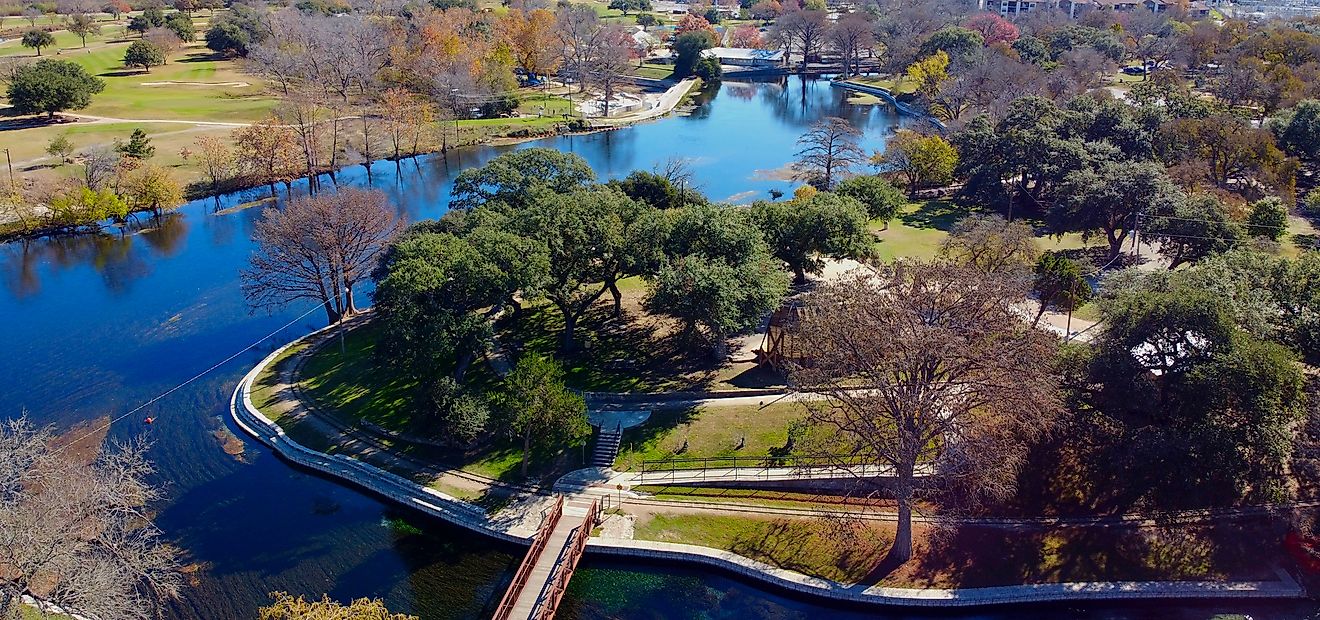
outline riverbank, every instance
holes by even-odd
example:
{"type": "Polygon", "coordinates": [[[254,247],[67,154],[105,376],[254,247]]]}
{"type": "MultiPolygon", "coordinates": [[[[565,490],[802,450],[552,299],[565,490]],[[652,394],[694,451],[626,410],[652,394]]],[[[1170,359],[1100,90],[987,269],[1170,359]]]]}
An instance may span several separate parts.
{"type": "MultiPolygon", "coordinates": [[[[700,564],[797,594],[847,603],[915,607],[960,607],[1067,601],[1246,599],[1294,599],[1306,596],[1301,586],[1284,572],[1276,569],[1277,580],[1205,581],[1135,581],[1050,583],[980,588],[916,588],[842,583],[767,564],[730,551],[686,544],[637,540],[604,534],[619,528],[607,521],[599,537],[593,537],[586,548],[593,553],[647,560],[700,564]]],[[[536,516],[554,494],[589,498],[634,496],[613,486],[615,475],[608,470],[584,470],[564,477],[555,487],[531,489],[492,516],[453,496],[359,460],[360,454],[344,451],[341,445],[333,455],[313,450],[290,438],[285,429],[265,415],[253,401],[253,382],[274,363],[288,358],[291,348],[324,341],[335,333],[335,325],[289,343],[270,354],[246,374],[231,396],[231,415],[244,431],[259,439],[289,461],[361,487],[404,505],[502,541],[527,543],[535,530],[536,516]]]]}
{"type": "MultiPolygon", "coordinates": [[[[444,153],[457,149],[487,146],[509,146],[561,136],[581,136],[619,129],[664,118],[681,104],[700,80],[689,78],[674,83],[658,98],[656,107],[602,119],[571,119],[564,121],[549,118],[479,119],[465,122],[464,126],[455,125],[453,143],[443,139],[440,144],[425,144],[416,152],[396,159],[392,157],[343,164],[334,168],[319,168],[317,175],[328,175],[333,179],[338,173],[360,166],[369,167],[379,162],[394,162],[399,165],[403,160],[444,153]],[[464,130],[473,138],[464,142],[464,130]],[[502,126],[508,130],[503,134],[499,130],[502,126]],[[492,125],[488,120],[503,121],[492,125]]],[[[87,221],[29,224],[27,220],[38,220],[45,216],[38,214],[26,217],[0,211],[0,243],[18,240],[98,234],[121,223],[102,221],[87,221]]],[[[91,124],[128,128],[161,123],[188,124],[194,128],[168,132],[176,139],[181,133],[190,136],[198,126],[212,132],[249,126],[244,122],[227,123],[179,120],[140,120],[98,117],[66,112],[66,117],[88,120],[84,123],[43,123],[40,128],[58,128],[63,131],[84,130],[91,124]]],[[[233,178],[216,187],[201,178],[189,181],[184,188],[185,200],[201,200],[267,186],[276,185],[257,179],[233,178]]],[[[187,151],[188,143],[167,142],[157,146],[171,168],[178,169],[184,164],[176,160],[175,151],[187,151]]],[[[445,135],[449,121],[439,121],[435,127],[445,135]]],[[[20,167],[40,161],[32,160],[15,163],[20,167]]],[[[292,191],[290,182],[284,182],[286,194],[292,191]]],[[[129,215],[149,211],[141,210],[129,215]]]]}

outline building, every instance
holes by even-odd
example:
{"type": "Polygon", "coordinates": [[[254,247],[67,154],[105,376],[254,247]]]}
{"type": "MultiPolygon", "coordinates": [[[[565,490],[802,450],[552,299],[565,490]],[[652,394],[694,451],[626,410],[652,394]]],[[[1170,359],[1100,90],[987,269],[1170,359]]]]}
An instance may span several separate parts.
{"type": "Polygon", "coordinates": [[[1107,10],[1121,12],[1131,11],[1141,8],[1157,13],[1177,8],[1181,4],[1186,5],[1187,13],[1193,17],[1209,16],[1210,9],[1206,2],[1198,0],[1188,3],[1175,0],[983,0],[985,10],[997,13],[1004,17],[1014,16],[1039,10],[1056,9],[1066,13],[1074,19],[1092,10],[1107,10]]]}
{"type": "Polygon", "coordinates": [[[703,57],[714,57],[723,65],[750,67],[777,67],[783,65],[785,56],[783,50],[767,50],[747,48],[714,47],[702,52],[703,57]]]}

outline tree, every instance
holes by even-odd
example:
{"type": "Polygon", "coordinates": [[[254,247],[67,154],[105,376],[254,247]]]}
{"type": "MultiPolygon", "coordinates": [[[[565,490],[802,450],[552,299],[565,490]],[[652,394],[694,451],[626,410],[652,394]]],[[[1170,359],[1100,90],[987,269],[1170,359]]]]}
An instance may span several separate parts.
{"type": "Polygon", "coordinates": [[[182,189],[166,169],[150,164],[142,164],[132,170],[125,182],[124,192],[134,210],[149,210],[159,216],[165,209],[176,207],[183,202],[182,189]]]}
{"type": "Polygon", "coordinates": [[[1020,34],[1019,30],[1014,24],[1003,17],[993,13],[980,13],[971,18],[964,24],[965,28],[980,34],[986,47],[998,44],[1012,45],[1018,41],[1020,34]]]}
{"type": "Polygon", "coordinates": [[[595,173],[583,158],[577,155],[548,148],[529,148],[502,154],[478,168],[469,168],[455,177],[451,203],[452,208],[469,209],[491,202],[497,202],[520,208],[534,187],[543,187],[558,193],[565,193],[587,186],[595,180],[595,173]]]}
{"type": "Polygon", "coordinates": [[[531,76],[544,75],[554,71],[560,62],[559,48],[559,40],[555,30],[556,22],[554,13],[545,9],[536,9],[528,12],[513,10],[508,12],[501,22],[505,36],[513,46],[516,64],[531,76]]]}
{"type": "Polygon", "coordinates": [[[608,117],[610,103],[619,84],[631,79],[629,75],[632,70],[635,57],[635,43],[630,34],[621,26],[613,25],[603,28],[596,46],[595,55],[586,73],[587,79],[601,89],[603,98],[602,115],[608,117]]]}
{"type": "Polygon", "coordinates": [[[195,40],[196,34],[195,28],[191,18],[185,13],[181,12],[177,12],[169,15],[162,26],[176,35],[181,42],[191,42],[195,40]]]}
{"type": "Polygon", "coordinates": [[[118,20],[120,16],[131,11],[133,7],[125,0],[108,0],[102,8],[102,11],[110,14],[114,20],[118,20]]]}
{"type": "Polygon", "coordinates": [[[257,249],[250,259],[250,267],[242,271],[242,292],[252,307],[275,307],[301,299],[312,299],[323,305],[329,322],[333,323],[356,312],[352,288],[375,264],[377,258],[398,231],[399,223],[383,194],[377,191],[344,188],[336,192],[293,199],[283,210],[265,209],[254,230],[257,249]]]}
{"type": "Polygon", "coordinates": [[[889,222],[906,202],[904,194],[880,176],[862,175],[848,178],[837,184],[834,190],[836,194],[854,199],[863,205],[869,218],[883,221],[887,231],[889,222]]]}
{"type": "Polygon", "coordinates": [[[68,17],[66,21],[66,28],[81,39],[82,47],[86,48],[86,40],[88,36],[99,34],[102,28],[95,18],[85,13],[76,13],[68,17]]]}
{"type": "Polygon", "coordinates": [[[885,151],[872,157],[872,162],[883,171],[896,173],[904,179],[910,195],[914,195],[924,187],[945,185],[951,181],[954,171],[958,164],[958,151],[947,141],[936,135],[925,135],[909,130],[900,130],[887,142],[885,151]]]}
{"type": "MultiPolygon", "coordinates": [[[[906,78],[915,82],[918,93],[929,102],[938,101],[942,87],[950,78],[948,69],[950,62],[948,54],[941,50],[939,50],[929,56],[925,57],[909,66],[905,74],[906,78]]],[[[945,114],[947,118],[953,114],[945,114]]]]}
{"type": "Polygon", "coordinates": [[[1246,221],[1246,227],[1250,235],[1254,237],[1261,237],[1274,241],[1279,241],[1287,233],[1287,225],[1288,209],[1279,198],[1271,196],[1253,203],[1246,221]]]}
{"type": "Polygon", "coordinates": [[[1185,264],[1198,262],[1210,256],[1228,251],[1243,237],[1243,228],[1233,222],[1220,200],[1210,195],[1181,196],[1165,205],[1166,212],[1158,212],[1143,222],[1141,233],[1144,239],[1157,242],[1159,253],[1169,260],[1169,270],[1185,264]]]}
{"type": "Polygon", "coordinates": [[[58,157],[60,164],[66,163],[74,149],[73,143],[69,140],[67,132],[59,135],[50,141],[46,149],[47,153],[52,156],[58,157]]]}
{"type": "Polygon", "coordinates": [[[297,138],[294,130],[280,123],[279,119],[272,117],[246,127],[235,129],[232,135],[236,158],[245,174],[251,175],[259,182],[269,184],[272,198],[275,194],[275,183],[282,181],[288,182],[295,176],[299,163],[297,138]]]}
{"type": "Polygon", "coordinates": [[[1093,295],[1093,290],[1079,264],[1058,252],[1046,252],[1040,256],[1034,268],[1034,276],[1032,288],[1040,304],[1038,311],[1033,321],[1033,326],[1037,324],[1045,312],[1050,309],[1065,310],[1070,314],[1079,307],[1087,303],[1093,295]]]}
{"type": "Polygon", "coordinates": [[[567,447],[580,441],[589,435],[590,429],[586,416],[586,407],[582,396],[564,386],[564,370],[555,360],[527,351],[505,379],[505,388],[499,399],[509,432],[521,438],[523,447],[521,475],[526,478],[532,452],[567,447]]]}
{"type": "Polygon", "coordinates": [[[643,27],[644,31],[649,31],[649,28],[659,25],[661,22],[654,14],[648,13],[644,13],[637,15],[636,22],[638,25],[643,27]]]}
{"type": "Polygon", "coordinates": [[[1273,119],[1269,125],[1277,139],[1280,147],[1289,154],[1313,160],[1320,157],[1320,100],[1309,99],[1299,102],[1294,108],[1285,111],[1273,119]]]}
{"type": "Polygon", "coordinates": [[[862,257],[867,253],[871,239],[866,227],[867,218],[864,205],[851,198],[827,192],[820,192],[803,201],[781,202],[757,202],[751,206],[751,217],[760,229],[773,256],[787,264],[798,285],[806,284],[806,273],[820,273],[824,266],[823,256],[837,259],[862,257]]]}
{"type": "Polygon", "coordinates": [[[237,24],[228,20],[214,20],[204,35],[207,48],[224,55],[231,56],[246,56],[251,43],[248,33],[237,24]]]}
{"type": "Polygon", "coordinates": [[[1055,232],[1077,231],[1082,233],[1085,240],[1097,233],[1103,233],[1109,246],[1108,258],[1112,260],[1120,254],[1122,245],[1138,222],[1142,212],[1148,210],[1155,213],[1171,211],[1173,202],[1179,199],[1179,191],[1165,173],[1163,167],[1153,162],[1104,162],[1098,168],[1081,170],[1069,174],[1059,190],[1059,198],[1048,213],[1048,222],[1055,232]]]}
{"type": "Polygon", "coordinates": [[[1026,298],[1024,282],[945,263],[898,262],[870,274],[824,285],[809,297],[795,336],[806,363],[792,371],[791,382],[824,399],[807,401],[808,423],[820,429],[817,451],[889,466],[894,476],[884,484],[898,505],[898,526],[890,557],[903,562],[912,555],[912,502],[944,485],[952,499],[1003,497],[1010,493],[1027,444],[1045,431],[1060,408],[1053,369],[1054,340],[1023,322],[1011,308],[1026,298]],[[919,469],[928,475],[918,483],[919,469]]]}
{"type": "Polygon", "coordinates": [[[259,620],[417,620],[416,616],[390,613],[381,600],[363,598],[354,600],[347,605],[343,605],[325,596],[319,601],[307,601],[301,596],[295,598],[291,595],[283,592],[276,592],[271,594],[274,604],[260,608],[258,615],[259,620]]]}
{"type": "Polygon", "coordinates": [[[675,39],[689,33],[707,33],[712,39],[717,36],[711,23],[703,17],[689,13],[684,15],[679,20],[675,27],[673,35],[675,39]]]}
{"type": "Polygon", "coordinates": [[[709,205],[698,205],[683,209],[676,215],[663,245],[664,257],[658,270],[649,282],[648,292],[643,304],[647,311],[672,317],[682,322],[684,337],[694,343],[699,328],[704,328],[715,358],[722,361],[727,355],[727,337],[735,333],[756,326],[767,314],[780,305],[787,288],[787,278],[770,254],[762,235],[746,213],[740,210],[709,205]]]}
{"type": "Polygon", "coordinates": [[[84,168],[83,181],[88,188],[95,190],[101,189],[114,175],[120,159],[119,154],[108,148],[101,147],[82,152],[78,155],[84,168]]]}
{"type": "Polygon", "coordinates": [[[1127,474],[1140,488],[1132,494],[1161,507],[1180,508],[1227,504],[1250,492],[1259,501],[1280,501],[1286,498],[1283,476],[1292,441],[1291,425],[1301,418],[1302,376],[1294,355],[1283,346],[1256,338],[1236,326],[1227,299],[1208,289],[1182,285],[1170,274],[1131,274],[1107,280],[1099,305],[1106,329],[1094,339],[1078,379],[1086,385],[1073,388],[1084,408],[1104,415],[1128,446],[1124,460],[1138,465],[1127,474]]]}
{"type": "Polygon", "coordinates": [[[987,43],[979,32],[958,26],[946,26],[931,34],[922,44],[919,51],[920,56],[927,57],[942,51],[947,54],[951,64],[957,67],[965,66],[981,53],[981,48],[987,43]]]}
{"type": "MultiPolygon", "coordinates": [[[[452,380],[461,383],[472,360],[489,348],[492,330],[489,317],[482,315],[482,309],[501,306],[508,293],[499,284],[508,277],[467,240],[450,234],[410,231],[388,250],[374,275],[377,285],[373,297],[382,332],[378,342],[381,351],[408,373],[427,382],[433,379],[438,368],[453,367],[452,380]]],[[[545,255],[543,250],[540,255],[543,264],[545,255]]]]}
{"type": "Polygon", "coordinates": [[[1203,171],[1203,176],[1217,187],[1251,196],[1260,196],[1276,191],[1287,191],[1293,187],[1295,166],[1275,144],[1273,136],[1269,130],[1251,126],[1241,118],[1228,114],[1217,114],[1204,118],[1183,118],[1172,120],[1161,127],[1160,134],[1162,156],[1168,164],[1184,163],[1203,171]]]}
{"type": "Polygon", "coordinates": [[[759,30],[755,26],[745,25],[734,29],[731,42],[733,47],[759,49],[764,44],[759,30]]]}
{"type": "Polygon", "coordinates": [[[819,189],[829,191],[833,186],[835,181],[846,174],[854,166],[866,161],[866,154],[857,143],[863,133],[843,118],[827,117],[812,125],[809,131],[797,140],[798,149],[793,169],[798,175],[819,189]]]}
{"type": "Polygon", "coordinates": [[[22,596],[33,596],[42,615],[53,614],[52,606],[83,617],[147,620],[158,616],[157,602],[176,596],[182,583],[177,550],[164,543],[152,517],[152,507],[162,494],[149,480],[155,470],[145,456],[149,446],[141,441],[112,445],[96,452],[88,459],[77,457],[50,427],[37,428],[26,417],[0,422],[0,533],[0,557],[4,557],[5,569],[0,575],[0,609],[8,613],[23,607],[22,596]]]}
{"type": "Polygon", "coordinates": [[[179,51],[182,46],[182,42],[176,33],[168,28],[164,27],[154,27],[147,31],[143,37],[143,41],[156,47],[162,54],[164,59],[168,59],[169,56],[179,51]]]}
{"type": "Polygon", "coordinates": [[[29,21],[30,27],[35,28],[35,22],[43,15],[43,11],[39,8],[35,6],[28,6],[23,11],[23,17],[29,21]]]}
{"type": "Polygon", "coordinates": [[[165,54],[159,47],[148,41],[140,40],[132,43],[126,50],[122,61],[126,67],[141,67],[144,71],[149,72],[151,67],[165,64],[165,54]]]}
{"type": "Polygon", "coordinates": [[[224,184],[228,182],[233,176],[236,164],[234,152],[224,140],[214,136],[201,136],[196,139],[195,144],[197,148],[196,162],[209,182],[212,193],[218,193],[224,184]]]}
{"type": "Polygon", "coordinates": [[[44,59],[33,64],[20,66],[15,70],[7,92],[8,101],[16,114],[33,114],[44,113],[53,118],[57,112],[86,108],[90,103],[91,96],[102,91],[105,85],[103,81],[88,74],[84,68],[74,62],[44,59]]]}
{"type": "Polygon", "coordinates": [[[702,52],[714,46],[715,42],[714,36],[704,31],[695,31],[676,36],[672,45],[675,58],[675,73],[680,76],[690,75],[702,57],[702,52]]]}
{"type": "Polygon", "coordinates": [[[718,83],[722,78],[722,67],[718,59],[712,56],[703,56],[696,64],[691,73],[701,79],[706,83],[718,83]]]}
{"type": "Polygon", "coordinates": [[[864,12],[852,12],[838,18],[827,34],[829,45],[841,58],[844,77],[861,71],[862,54],[872,49],[876,43],[872,19],[864,12]]]}
{"type": "Polygon", "coordinates": [[[985,273],[999,273],[1016,274],[1024,271],[1036,262],[1039,251],[1032,228],[1022,221],[1010,222],[998,215],[969,215],[956,222],[941,245],[940,256],[956,264],[972,268],[985,273]]]}
{"type": "Polygon", "coordinates": [[[24,34],[20,42],[23,47],[31,48],[35,49],[36,55],[40,57],[42,48],[51,46],[55,44],[54,38],[50,33],[43,30],[32,29],[24,34]]]}
{"type": "Polygon", "coordinates": [[[827,13],[822,10],[803,9],[784,13],[776,19],[770,33],[771,39],[783,47],[787,55],[791,55],[795,50],[801,57],[800,72],[805,72],[808,62],[817,55],[830,27],[827,13]]]}
{"type": "Polygon", "coordinates": [[[116,142],[116,151],[125,157],[142,160],[152,158],[155,153],[155,148],[151,143],[150,139],[142,128],[135,128],[131,134],[128,143],[116,142]]]}

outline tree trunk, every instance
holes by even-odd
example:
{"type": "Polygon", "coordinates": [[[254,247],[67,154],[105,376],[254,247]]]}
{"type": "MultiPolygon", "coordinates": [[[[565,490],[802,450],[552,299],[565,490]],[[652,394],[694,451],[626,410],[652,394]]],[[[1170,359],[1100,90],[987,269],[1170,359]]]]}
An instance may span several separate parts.
{"type": "Polygon", "coordinates": [[[1045,302],[1042,298],[1039,308],[1034,318],[1032,325],[1033,328],[1037,326],[1046,310],[1047,307],[1045,302]]]}
{"type": "Polygon", "coordinates": [[[806,284],[807,280],[804,266],[800,264],[793,265],[794,275],[794,284],[800,286],[806,284]]]}
{"type": "Polygon", "coordinates": [[[521,465],[521,477],[525,479],[527,477],[528,471],[530,451],[531,435],[532,430],[530,423],[525,431],[523,439],[523,453],[521,465]]]}
{"type": "Polygon", "coordinates": [[[344,304],[345,315],[350,316],[356,313],[357,311],[354,300],[353,292],[351,284],[345,283],[345,306],[344,304]]]}
{"type": "Polygon", "coordinates": [[[322,303],[327,314],[328,324],[333,324],[338,322],[340,318],[340,314],[335,309],[330,299],[325,299],[322,303]]]}
{"type": "Polygon", "coordinates": [[[577,319],[576,315],[566,309],[562,306],[559,306],[564,317],[564,326],[561,338],[561,350],[566,353],[571,352],[575,349],[576,345],[574,337],[577,319]]]}
{"type": "Polygon", "coordinates": [[[716,361],[723,362],[728,355],[728,346],[726,334],[721,330],[714,330],[713,354],[716,361]]]}
{"type": "Polygon", "coordinates": [[[523,308],[521,304],[515,296],[511,295],[507,300],[507,304],[511,307],[510,317],[515,320],[521,317],[523,312],[523,308]]]}
{"type": "MultiPolygon", "coordinates": [[[[910,478],[907,482],[899,482],[896,489],[897,511],[897,526],[895,540],[889,554],[889,558],[898,562],[905,562],[912,557],[912,516],[911,503],[912,499],[910,479],[911,475],[910,467],[909,471],[905,474],[910,478]]],[[[900,479],[905,475],[901,472],[900,479]]]]}
{"type": "Polygon", "coordinates": [[[453,374],[453,378],[457,383],[462,384],[465,378],[466,373],[474,359],[475,355],[472,351],[468,351],[458,356],[453,374]]]}
{"type": "Polygon", "coordinates": [[[622,292],[618,289],[616,280],[611,280],[606,284],[613,298],[613,305],[612,316],[617,317],[621,316],[622,308],[622,292]]]}

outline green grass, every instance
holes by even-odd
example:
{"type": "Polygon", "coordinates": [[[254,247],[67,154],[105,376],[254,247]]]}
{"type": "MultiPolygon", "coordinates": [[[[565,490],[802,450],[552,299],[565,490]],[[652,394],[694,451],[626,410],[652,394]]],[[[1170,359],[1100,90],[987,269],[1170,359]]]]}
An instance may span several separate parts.
{"type": "Polygon", "coordinates": [[[858,76],[847,80],[854,82],[884,88],[888,90],[895,95],[912,93],[916,91],[916,82],[912,80],[903,80],[900,82],[896,81],[892,76],[858,76]]]}
{"type": "Polygon", "coordinates": [[[657,409],[645,424],[625,431],[616,465],[620,469],[631,468],[643,461],[660,461],[673,458],[732,457],[764,457],[786,445],[790,425],[806,416],[806,408],[799,403],[787,402],[773,403],[774,397],[766,397],[766,405],[703,406],[699,408],[657,409]],[[680,452],[686,439],[687,449],[680,452]],[[744,447],[738,448],[741,439],[744,447]]]}
{"type": "MultiPolygon", "coordinates": [[[[884,230],[884,223],[877,221],[870,222],[870,227],[878,240],[876,248],[880,259],[890,261],[900,258],[928,259],[936,256],[954,224],[960,219],[978,212],[978,208],[972,208],[947,200],[931,200],[923,202],[909,202],[890,223],[888,230],[884,230]]],[[[1069,233],[1059,236],[1051,235],[1037,236],[1036,241],[1041,251],[1057,251],[1077,249],[1103,243],[1099,238],[1085,243],[1079,233],[1069,233]]],[[[1039,227],[1039,222],[1032,222],[1033,226],[1039,227]]]]}
{"type": "Polygon", "coordinates": [[[637,521],[634,535],[636,539],[691,544],[726,550],[782,568],[846,583],[862,581],[880,562],[893,539],[885,527],[860,526],[852,528],[815,519],[805,519],[679,514],[655,514],[637,521]]]}
{"type": "Polygon", "coordinates": [[[670,65],[654,63],[645,63],[634,69],[633,75],[646,78],[662,80],[669,79],[673,76],[674,66],[670,65]]]}

